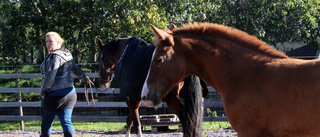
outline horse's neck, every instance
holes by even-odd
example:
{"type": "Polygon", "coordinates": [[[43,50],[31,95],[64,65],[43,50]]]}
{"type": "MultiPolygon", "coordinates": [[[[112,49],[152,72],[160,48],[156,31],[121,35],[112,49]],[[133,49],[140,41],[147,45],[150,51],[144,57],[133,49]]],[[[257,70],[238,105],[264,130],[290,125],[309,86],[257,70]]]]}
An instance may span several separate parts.
{"type": "Polygon", "coordinates": [[[117,46],[118,46],[117,49],[116,57],[116,61],[120,61],[119,60],[123,54],[124,51],[127,45],[128,39],[121,38],[123,39],[119,39],[119,42],[117,46]]]}
{"type": "MultiPolygon", "coordinates": [[[[277,54],[265,53],[257,49],[252,49],[244,46],[236,45],[235,43],[231,43],[226,41],[220,41],[221,45],[211,45],[211,47],[204,45],[195,45],[195,47],[190,49],[197,49],[190,52],[194,52],[193,54],[193,61],[195,65],[192,70],[190,68],[192,74],[196,74],[204,80],[215,88],[222,89],[228,88],[231,84],[235,84],[240,78],[245,75],[249,72],[258,72],[254,70],[263,69],[263,65],[277,58],[277,54]]],[[[187,55],[191,55],[189,52],[187,55]]],[[[278,58],[281,58],[280,55],[278,58]]]]}

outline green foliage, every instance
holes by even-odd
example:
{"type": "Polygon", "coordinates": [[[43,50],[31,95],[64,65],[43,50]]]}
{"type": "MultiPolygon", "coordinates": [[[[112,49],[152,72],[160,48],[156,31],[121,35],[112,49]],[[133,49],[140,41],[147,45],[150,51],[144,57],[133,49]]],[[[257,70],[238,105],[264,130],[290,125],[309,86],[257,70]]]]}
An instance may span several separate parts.
{"type": "MultiPolygon", "coordinates": [[[[8,69],[4,67],[5,68],[0,69],[0,73],[14,73],[15,71],[11,69],[8,69]]],[[[0,80],[1,82],[1,78],[0,80]]]]}
{"type": "Polygon", "coordinates": [[[22,66],[19,70],[20,72],[18,73],[39,73],[40,71],[40,66],[29,65],[26,65],[22,66]]]}
{"type": "MultiPolygon", "coordinates": [[[[34,87],[39,88],[41,85],[41,78],[33,78],[31,79],[19,79],[19,87],[34,87]]],[[[38,93],[21,93],[21,95],[22,101],[27,102],[35,101],[39,101],[41,99],[39,98],[40,94],[38,93]]],[[[16,93],[4,93],[0,94],[0,101],[7,102],[13,102],[17,101],[18,94],[16,93]]],[[[16,82],[16,79],[0,79],[0,87],[3,88],[15,88],[18,86],[16,82]]],[[[20,71],[17,73],[39,73],[39,66],[37,66],[25,65],[18,69],[20,71]]],[[[16,71],[11,68],[3,68],[5,69],[1,69],[1,73],[16,73],[14,72],[16,71]]]]}
{"type": "Polygon", "coordinates": [[[206,111],[208,115],[208,117],[217,117],[218,116],[216,111],[214,111],[212,112],[210,108],[206,108],[206,111]]]}
{"type": "Polygon", "coordinates": [[[176,1],[162,0],[117,0],[101,1],[55,0],[56,1],[47,0],[35,1],[23,0],[17,1],[1,1],[0,13],[0,61],[6,64],[40,64],[48,53],[45,48],[44,35],[49,31],[57,31],[65,40],[65,47],[72,51],[74,58],[77,63],[91,63],[96,62],[96,52],[98,51],[95,41],[98,37],[105,43],[117,37],[138,36],[151,43],[153,36],[149,23],[161,28],[169,28],[171,22],[179,26],[186,23],[199,22],[210,22],[222,24],[237,28],[256,36],[265,41],[272,44],[291,41],[301,41],[312,44],[319,44],[320,38],[320,30],[319,26],[320,14],[320,4],[319,0],[309,0],[305,1],[297,0],[286,0],[282,1],[272,0],[235,0],[231,1],[219,0],[214,1],[208,0],[196,1],[174,0],[176,1]]]}
{"type": "Polygon", "coordinates": [[[17,101],[17,94],[15,93],[4,93],[0,94],[1,103],[2,102],[12,102],[17,101]]]}
{"type": "MultiPolygon", "coordinates": [[[[41,81],[42,80],[38,78],[36,79],[19,79],[20,87],[40,87],[41,81]]],[[[22,98],[22,101],[27,102],[35,101],[39,101],[41,99],[39,98],[40,94],[38,93],[23,93],[21,94],[22,98]]],[[[4,102],[13,102],[17,101],[17,93],[3,93],[1,94],[0,95],[0,100],[4,102]]],[[[17,87],[16,82],[14,79],[0,79],[0,87],[3,88],[13,88],[17,87]]]]}
{"type": "Polygon", "coordinates": [[[0,87],[3,88],[12,88],[17,87],[17,86],[14,79],[0,79],[0,87]]]}
{"type": "MultiPolygon", "coordinates": [[[[40,87],[41,85],[40,86],[41,82],[41,79],[39,78],[34,78],[32,79],[19,79],[20,87],[40,87]]],[[[0,79],[0,87],[3,88],[15,88],[17,87],[16,80],[12,79],[0,79]]]]}
{"type": "Polygon", "coordinates": [[[27,102],[40,101],[40,93],[21,93],[21,97],[23,102],[27,102]]]}
{"type": "Polygon", "coordinates": [[[215,130],[220,128],[224,128],[231,127],[231,124],[228,122],[203,122],[203,129],[210,130],[215,130]]]}
{"type": "MultiPolygon", "coordinates": [[[[203,124],[203,128],[205,129],[212,130],[216,129],[221,128],[231,127],[231,124],[228,122],[204,122],[203,124]]],[[[209,118],[210,117],[219,117],[216,111],[214,111],[212,112],[210,108],[206,108],[206,112],[209,118]]]]}

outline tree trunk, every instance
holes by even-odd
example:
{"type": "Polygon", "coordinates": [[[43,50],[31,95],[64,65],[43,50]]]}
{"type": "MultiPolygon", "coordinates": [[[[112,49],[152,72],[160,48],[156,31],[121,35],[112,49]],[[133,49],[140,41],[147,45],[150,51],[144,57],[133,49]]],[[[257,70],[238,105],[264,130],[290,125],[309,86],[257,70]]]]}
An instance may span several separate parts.
{"type": "Polygon", "coordinates": [[[33,65],[34,62],[34,46],[31,46],[30,49],[30,60],[33,65]]]}
{"type": "Polygon", "coordinates": [[[38,39],[37,38],[38,49],[37,53],[36,57],[37,55],[36,59],[36,63],[38,64],[41,64],[44,60],[44,55],[42,43],[40,37],[40,28],[38,25],[36,28],[36,36],[38,39]]]}
{"type": "MultiPolygon", "coordinates": [[[[96,54],[97,53],[96,49],[96,45],[95,40],[92,40],[90,48],[90,52],[91,50],[89,57],[90,55],[89,62],[90,63],[95,63],[97,59],[96,54]]],[[[91,66],[91,72],[96,72],[97,68],[97,65],[93,64],[91,66]]]]}

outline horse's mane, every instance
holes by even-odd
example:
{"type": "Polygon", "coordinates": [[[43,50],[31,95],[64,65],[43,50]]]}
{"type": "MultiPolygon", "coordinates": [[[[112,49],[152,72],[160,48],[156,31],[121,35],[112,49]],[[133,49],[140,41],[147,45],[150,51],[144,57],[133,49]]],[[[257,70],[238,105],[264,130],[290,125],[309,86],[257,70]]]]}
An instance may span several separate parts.
{"type": "Polygon", "coordinates": [[[195,35],[200,36],[207,35],[211,35],[215,37],[219,37],[228,39],[234,41],[238,43],[243,43],[237,45],[242,45],[253,50],[255,50],[261,53],[267,53],[275,57],[278,57],[285,58],[288,56],[283,53],[275,49],[271,46],[260,40],[256,37],[249,34],[243,31],[234,28],[212,23],[195,23],[191,24],[186,24],[182,27],[178,29],[174,29],[171,33],[174,35],[182,35],[186,36],[187,35],[195,35]]]}
{"type": "Polygon", "coordinates": [[[102,51],[105,53],[115,53],[116,52],[118,47],[117,44],[119,40],[119,38],[116,38],[114,39],[109,42],[105,44],[105,47],[104,45],[102,51]]]}

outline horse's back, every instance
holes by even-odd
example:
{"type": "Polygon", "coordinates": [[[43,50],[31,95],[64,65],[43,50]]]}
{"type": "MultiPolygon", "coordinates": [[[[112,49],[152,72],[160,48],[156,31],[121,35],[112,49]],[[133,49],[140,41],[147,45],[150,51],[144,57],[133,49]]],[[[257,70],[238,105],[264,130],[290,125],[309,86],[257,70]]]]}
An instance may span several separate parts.
{"type": "MultiPolygon", "coordinates": [[[[235,125],[241,136],[242,130],[247,131],[253,131],[255,135],[284,136],[320,136],[320,127],[318,126],[320,123],[320,60],[309,60],[287,59],[277,61],[267,65],[262,73],[251,76],[250,84],[243,84],[244,86],[238,91],[243,93],[234,95],[238,95],[236,99],[237,104],[232,104],[235,106],[226,106],[226,111],[230,111],[228,119],[238,121],[235,125]],[[239,115],[240,111],[244,112],[239,115]]],[[[242,81],[246,81],[244,78],[242,81]]]]}
{"type": "Polygon", "coordinates": [[[152,54],[154,50],[154,45],[149,44],[145,42],[145,41],[141,39],[136,37],[133,37],[128,40],[127,45],[122,56],[117,65],[116,70],[116,78],[118,82],[120,89],[120,93],[122,100],[124,100],[139,101],[141,97],[141,91],[144,81],[146,77],[151,60],[152,54]]]}
{"type": "Polygon", "coordinates": [[[293,59],[289,62],[293,65],[289,65],[286,70],[283,71],[284,75],[283,76],[284,81],[289,81],[284,83],[282,97],[283,101],[287,107],[278,107],[284,112],[286,112],[286,115],[282,115],[283,119],[282,122],[286,122],[285,125],[289,127],[287,130],[292,135],[301,135],[308,136],[308,134],[312,136],[320,136],[320,127],[318,126],[320,123],[320,60],[317,59],[313,60],[307,60],[293,59]]]}

